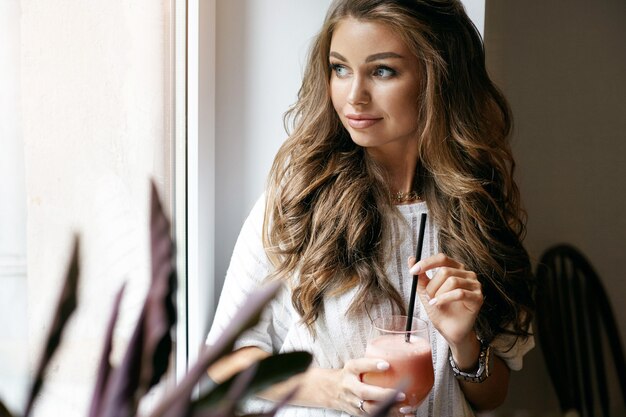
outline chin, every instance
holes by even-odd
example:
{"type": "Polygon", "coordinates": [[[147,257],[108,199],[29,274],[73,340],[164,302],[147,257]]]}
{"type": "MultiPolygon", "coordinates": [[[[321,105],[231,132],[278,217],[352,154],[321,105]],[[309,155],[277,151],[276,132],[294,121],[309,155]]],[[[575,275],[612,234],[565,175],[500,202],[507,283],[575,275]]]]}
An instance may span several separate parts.
{"type": "Polygon", "coordinates": [[[381,144],[379,139],[374,138],[369,135],[365,135],[361,133],[354,134],[350,131],[350,136],[352,141],[357,145],[364,148],[370,148],[382,145],[381,144]]]}

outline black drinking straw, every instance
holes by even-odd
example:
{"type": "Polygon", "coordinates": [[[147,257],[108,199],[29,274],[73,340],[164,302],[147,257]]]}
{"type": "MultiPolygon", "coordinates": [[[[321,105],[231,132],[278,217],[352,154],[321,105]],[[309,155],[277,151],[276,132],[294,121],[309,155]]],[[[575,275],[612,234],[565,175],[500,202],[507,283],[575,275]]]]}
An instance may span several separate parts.
{"type": "MultiPolygon", "coordinates": [[[[414,275],[413,278],[410,299],[408,307],[405,340],[408,344],[410,341],[410,334],[412,326],[412,320],[414,312],[414,308],[415,302],[417,285],[418,281],[418,275],[414,275]]],[[[422,253],[426,219],[427,215],[426,213],[422,213],[421,218],[419,232],[418,243],[415,258],[416,256],[416,263],[420,261],[422,253]]]]}

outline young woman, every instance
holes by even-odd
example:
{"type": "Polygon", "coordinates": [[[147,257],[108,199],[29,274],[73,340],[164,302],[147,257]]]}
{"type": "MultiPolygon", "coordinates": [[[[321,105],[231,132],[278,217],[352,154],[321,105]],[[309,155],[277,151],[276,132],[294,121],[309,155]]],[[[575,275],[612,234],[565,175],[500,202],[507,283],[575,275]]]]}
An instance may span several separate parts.
{"type": "Polygon", "coordinates": [[[257,326],[239,339],[233,356],[208,372],[218,381],[269,353],[306,349],[314,354],[314,366],[302,375],[269,390],[250,404],[250,409],[264,408],[297,384],[300,388],[294,401],[281,412],[287,416],[365,415],[393,391],[363,383],[361,373],[385,371],[390,365],[382,360],[363,357],[373,317],[406,312],[413,273],[419,276],[419,296],[414,315],[430,323],[435,386],[417,409],[402,406],[400,413],[422,416],[472,416],[475,410],[493,409],[506,397],[510,369],[521,369],[523,356],[534,344],[528,328],[532,317],[531,272],[528,256],[521,243],[525,224],[513,175],[514,163],[507,140],[511,125],[508,104],[486,74],[482,41],[458,0],[339,0],[332,3],[323,26],[312,47],[296,105],[287,113],[293,126],[272,167],[266,192],[250,213],[237,242],[208,343],[220,334],[248,293],[268,279],[282,279],[286,285],[257,326]],[[428,212],[422,260],[416,264],[414,259],[420,214],[428,212]]]}

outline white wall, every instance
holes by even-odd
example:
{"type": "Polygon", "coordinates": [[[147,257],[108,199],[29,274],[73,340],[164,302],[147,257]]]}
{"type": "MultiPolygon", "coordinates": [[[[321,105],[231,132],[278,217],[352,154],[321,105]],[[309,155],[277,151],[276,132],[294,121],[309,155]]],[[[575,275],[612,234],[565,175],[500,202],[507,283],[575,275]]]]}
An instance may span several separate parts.
{"type": "Polygon", "coordinates": [[[169,187],[169,103],[166,92],[169,79],[169,0],[82,2],[60,0],[52,2],[21,1],[21,95],[26,176],[28,273],[28,327],[31,361],[35,358],[50,321],[49,315],[60,291],[60,280],[65,270],[73,232],[80,232],[82,239],[82,274],[79,308],[68,329],[61,351],[50,370],[50,378],[35,414],[39,416],[84,416],[93,386],[92,378],[100,356],[102,337],[114,295],[123,279],[128,281],[115,346],[122,346],[135,322],[149,279],[148,201],[149,178],[154,177],[163,192],[169,187]]]}
{"type": "Polygon", "coordinates": [[[22,321],[15,318],[25,316],[27,306],[26,287],[26,201],[23,144],[21,134],[19,101],[20,97],[20,5],[18,0],[0,1],[0,113],[2,117],[0,124],[0,201],[0,391],[0,397],[6,401],[9,407],[16,408],[24,401],[27,377],[27,330],[22,321]]]}
{"type": "MultiPolygon", "coordinates": [[[[215,261],[216,298],[219,294],[234,244],[240,228],[249,210],[262,192],[274,155],[286,137],[282,121],[283,113],[295,102],[310,41],[320,28],[330,0],[296,2],[292,0],[218,0],[217,4],[216,175],[216,236],[215,261]]],[[[484,0],[465,0],[463,4],[481,32],[484,21],[484,0]]]]}
{"type": "MultiPolygon", "coordinates": [[[[204,345],[214,310],[214,284],[212,279],[215,267],[215,137],[216,109],[215,105],[216,43],[216,0],[192,0],[186,2],[187,10],[187,25],[181,28],[187,33],[188,44],[187,50],[182,52],[187,64],[186,80],[187,98],[186,148],[187,162],[186,188],[188,208],[186,229],[187,239],[187,254],[186,265],[188,270],[187,289],[188,323],[185,329],[179,327],[179,336],[185,331],[188,344],[188,355],[185,359],[188,364],[194,363],[200,350],[204,345]]],[[[177,376],[182,376],[182,366],[177,369],[177,376]]]]}
{"type": "MultiPolygon", "coordinates": [[[[623,261],[626,257],[626,166],[623,159],[626,154],[626,31],[626,2],[619,0],[605,0],[591,3],[583,0],[574,0],[566,3],[532,0],[521,2],[493,0],[487,3],[487,21],[486,42],[489,67],[510,101],[515,119],[514,150],[518,165],[518,180],[529,218],[526,244],[535,262],[549,246],[561,242],[568,242],[580,248],[593,264],[605,285],[615,311],[623,343],[626,336],[626,309],[622,308],[623,296],[626,292],[626,281],[623,277],[623,261]]],[[[555,395],[546,374],[541,353],[537,349],[528,357],[526,370],[516,377],[507,408],[524,408],[537,412],[557,407],[555,395]]],[[[626,411],[618,400],[619,409],[614,410],[614,415],[625,415],[626,411]]]]}
{"type": "Polygon", "coordinates": [[[303,61],[311,38],[321,25],[330,0],[295,2],[291,0],[217,0],[216,145],[216,238],[215,257],[216,297],[219,294],[237,234],[248,212],[261,193],[275,153],[286,137],[281,116],[295,100],[300,85],[303,61]]]}

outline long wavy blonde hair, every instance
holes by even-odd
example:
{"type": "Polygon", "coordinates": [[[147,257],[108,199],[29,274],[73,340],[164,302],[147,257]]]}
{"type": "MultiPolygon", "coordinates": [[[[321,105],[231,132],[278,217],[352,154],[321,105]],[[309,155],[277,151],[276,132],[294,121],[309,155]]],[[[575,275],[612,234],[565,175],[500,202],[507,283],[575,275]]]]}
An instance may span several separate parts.
{"type": "Polygon", "coordinates": [[[390,300],[403,312],[405,304],[385,273],[386,254],[389,249],[389,220],[397,210],[392,203],[385,173],[350,137],[333,108],[329,91],[330,76],[329,51],[334,29],[341,20],[349,17],[386,24],[400,36],[421,63],[423,91],[419,106],[421,133],[419,137],[419,158],[415,182],[439,228],[440,249],[478,274],[486,298],[475,326],[480,336],[489,340],[503,332],[526,336],[533,309],[531,294],[532,275],[528,256],[521,243],[525,229],[525,217],[520,205],[518,188],[513,180],[514,163],[508,141],[511,125],[510,110],[503,96],[487,76],[482,39],[458,0],[337,0],[331,5],[324,23],[311,48],[297,102],[285,115],[285,123],[290,135],[277,154],[269,176],[263,237],[266,251],[275,268],[273,276],[290,281],[292,288],[292,303],[310,329],[322,310],[324,299],[357,287],[358,291],[348,313],[352,314],[378,300],[390,300]]]}

